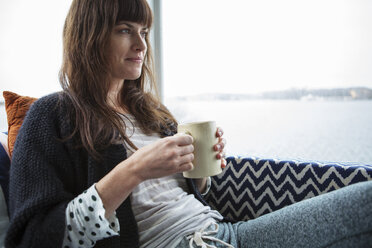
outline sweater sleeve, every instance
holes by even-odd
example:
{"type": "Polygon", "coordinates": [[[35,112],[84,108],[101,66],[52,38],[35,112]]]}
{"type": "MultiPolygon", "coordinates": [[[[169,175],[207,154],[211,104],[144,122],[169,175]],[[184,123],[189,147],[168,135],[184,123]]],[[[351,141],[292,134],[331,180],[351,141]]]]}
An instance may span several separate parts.
{"type": "Polygon", "coordinates": [[[72,166],[69,155],[60,138],[60,124],[58,116],[58,95],[55,94],[51,97],[46,97],[39,100],[32,105],[19,132],[15,145],[10,169],[9,200],[10,223],[6,238],[6,247],[61,247],[64,235],[65,225],[65,210],[68,203],[74,198],[72,193],[65,189],[73,188],[67,184],[68,180],[72,166]]]}

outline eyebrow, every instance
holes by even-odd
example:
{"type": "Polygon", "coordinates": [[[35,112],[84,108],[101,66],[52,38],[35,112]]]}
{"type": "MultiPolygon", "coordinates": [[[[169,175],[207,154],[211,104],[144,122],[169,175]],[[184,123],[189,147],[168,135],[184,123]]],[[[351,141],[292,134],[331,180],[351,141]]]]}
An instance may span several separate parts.
{"type": "MultiPolygon", "coordinates": [[[[124,25],[122,24],[126,25],[131,28],[135,28],[135,26],[125,21],[120,21],[122,22],[117,23],[117,25],[124,25]]],[[[148,27],[143,27],[142,30],[144,30],[148,29],[148,27]]]]}

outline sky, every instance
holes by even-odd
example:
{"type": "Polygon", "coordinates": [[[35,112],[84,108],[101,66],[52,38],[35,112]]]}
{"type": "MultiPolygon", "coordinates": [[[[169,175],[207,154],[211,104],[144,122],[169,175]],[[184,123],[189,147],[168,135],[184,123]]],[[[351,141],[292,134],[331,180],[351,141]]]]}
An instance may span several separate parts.
{"type": "MultiPolygon", "coordinates": [[[[372,1],[365,0],[200,0],[163,0],[163,74],[164,82],[163,93],[167,96],[189,95],[197,93],[251,93],[270,90],[280,90],[290,88],[319,88],[364,86],[372,88],[372,1]]],[[[0,0],[0,91],[9,90],[20,94],[38,97],[59,90],[58,75],[62,57],[62,28],[71,0],[60,1],[54,0],[0,0]]]]}
{"type": "Polygon", "coordinates": [[[252,93],[293,88],[324,88],[361,86],[372,87],[372,1],[367,0],[206,0],[163,0],[164,60],[165,95],[173,96],[193,94],[193,91],[204,93],[224,92],[229,93],[252,93]]]}

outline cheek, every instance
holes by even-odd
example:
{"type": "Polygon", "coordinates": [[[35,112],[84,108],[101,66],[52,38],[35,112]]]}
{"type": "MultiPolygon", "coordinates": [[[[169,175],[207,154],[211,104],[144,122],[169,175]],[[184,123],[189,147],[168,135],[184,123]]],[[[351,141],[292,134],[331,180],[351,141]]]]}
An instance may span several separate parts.
{"type": "Polygon", "coordinates": [[[110,47],[107,49],[109,57],[110,60],[114,62],[119,60],[128,50],[123,42],[119,40],[113,39],[110,43],[110,47]]]}
{"type": "Polygon", "coordinates": [[[112,48],[110,48],[109,50],[108,48],[107,54],[106,52],[108,63],[109,61],[110,66],[114,66],[116,64],[117,58],[116,54],[112,48]]]}

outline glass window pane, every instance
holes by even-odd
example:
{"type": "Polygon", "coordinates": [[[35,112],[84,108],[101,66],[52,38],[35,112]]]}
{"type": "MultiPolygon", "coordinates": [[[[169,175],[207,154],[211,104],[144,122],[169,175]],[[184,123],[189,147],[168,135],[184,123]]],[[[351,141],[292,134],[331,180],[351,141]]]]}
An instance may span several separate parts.
{"type": "Polygon", "coordinates": [[[360,0],[268,0],[262,1],[244,0],[190,0],[186,1],[163,0],[163,59],[164,85],[163,90],[165,103],[181,122],[210,119],[215,119],[224,130],[228,145],[228,155],[236,155],[285,158],[298,158],[316,160],[365,162],[372,165],[372,100],[372,49],[370,45],[372,41],[372,2],[360,0]]]}

